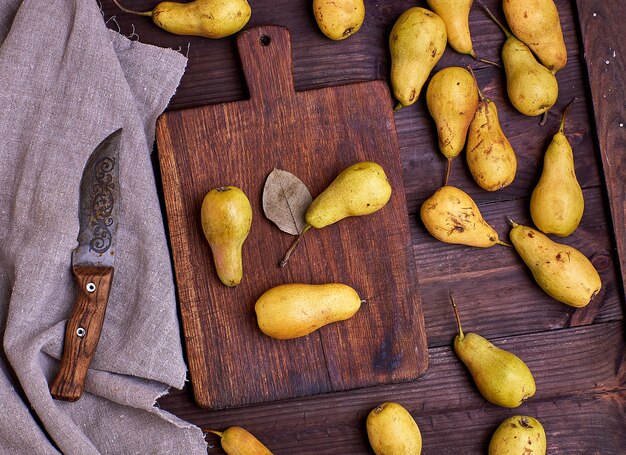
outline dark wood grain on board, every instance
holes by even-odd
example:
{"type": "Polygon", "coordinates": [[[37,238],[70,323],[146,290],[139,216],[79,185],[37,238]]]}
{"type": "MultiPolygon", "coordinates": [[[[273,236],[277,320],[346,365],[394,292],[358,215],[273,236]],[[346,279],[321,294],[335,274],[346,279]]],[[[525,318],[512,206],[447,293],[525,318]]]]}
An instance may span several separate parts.
{"type": "MultiPolygon", "coordinates": [[[[161,406],[205,429],[238,424],[250,429],[277,454],[370,454],[363,421],[371,408],[383,401],[399,401],[417,418],[424,436],[424,454],[484,454],[487,441],[501,420],[519,411],[539,418],[547,429],[549,454],[622,454],[626,445],[626,363],[624,355],[624,245],[626,240],[624,180],[625,128],[624,34],[623,21],[626,5],[623,1],[556,0],[568,51],[568,65],[557,74],[561,92],[545,126],[516,112],[507,99],[503,71],[447,50],[435,69],[472,63],[484,93],[497,104],[501,125],[519,156],[518,174],[512,185],[495,193],[483,192],[472,180],[462,155],[453,164],[451,183],[467,191],[503,238],[508,234],[506,215],[524,223],[530,220],[528,200],[540,173],[542,156],[557,127],[563,107],[574,97],[578,98],[566,122],[565,132],[573,147],[578,180],[584,188],[586,210],[580,228],[563,242],[571,244],[590,256],[603,277],[603,292],[588,308],[575,310],[552,300],[537,288],[521,260],[510,250],[498,247],[482,250],[439,243],[430,237],[418,218],[419,204],[441,185],[446,162],[436,149],[435,130],[422,97],[415,105],[395,113],[412,238],[430,349],[430,369],[419,381],[209,413],[194,405],[189,387],[161,399],[161,406]],[[527,360],[538,378],[538,395],[514,411],[494,407],[480,398],[450,348],[455,326],[447,296],[450,289],[454,290],[466,329],[482,333],[527,360]]],[[[427,6],[425,1],[392,0],[385,2],[366,1],[366,20],[360,32],[341,43],[328,41],[317,29],[308,0],[250,0],[253,12],[249,26],[273,23],[287,26],[292,33],[295,89],[299,91],[377,79],[389,80],[388,33],[399,14],[410,6],[427,6]]],[[[104,2],[105,19],[114,13],[123,33],[131,34],[133,24],[141,41],[174,48],[190,56],[189,67],[169,109],[247,99],[248,94],[233,38],[216,41],[173,36],[156,29],[149,19],[120,15],[109,1],[104,2]]],[[[469,16],[474,45],[480,57],[499,61],[503,35],[475,3],[469,16]]],[[[502,19],[499,0],[483,1],[502,19]]],[[[129,5],[143,8],[159,1],[128,0],[129,5]]],[[[223,453],[211,436],[209,453],[223,453]]]]}
{"type": "Polygon", "coordinates": [[[289,32],[283,27],[263,26],[239,34],[238,46],[251,100],[170,112],[162,116],[157,126],[157,140],[191,380],[197,402],[202,406],[215,409],[415,379],[427,370],[427,348],[405,200],[402,171],[388,90],[384,82],[376,81],[301,92],[293,91],[289,32]],[[300,177],[317,196],[343,168],[360,161],[376,161],[384,168],[393,189],[392,199],[383,209],[367,217],[349,219],[320,230],[310,230],[285,268],[278,268],[278,262],[294,238],[279,231],[263,214],[260,203],[265,179],[274,167],[287,170],[300,177]],[[293,283],[344,283],[354,287],[366,302],[352,319],[325,327],[307,337],[291,340],[274,340],[259,332],[254,315],[254,302],[266,290],[278,284],[293,283]],[[214,270],[211,253],[200,229],[200,206],[207,191],[222,185],[238,185],[252,200],[253,224],[244,248],[244,281],[234,289],[221,285],[214,270]]]}

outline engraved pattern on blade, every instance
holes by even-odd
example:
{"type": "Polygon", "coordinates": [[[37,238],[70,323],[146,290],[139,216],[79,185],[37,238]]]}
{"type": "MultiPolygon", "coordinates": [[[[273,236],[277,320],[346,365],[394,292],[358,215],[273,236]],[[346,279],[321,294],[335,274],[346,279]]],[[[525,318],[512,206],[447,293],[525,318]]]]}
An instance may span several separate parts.
{"type": "Polygon", "coordinates": [[[119,146],[121,134],[121,128],[104,139],[91,155],[85,166],[80,186],[80,211],[79,215],[80,227],[78,238],[79,245],[74,251],[72,257],[72,265],[113,266],[115,254],[115,237],[118,223],[119,207],[119,146]]]}

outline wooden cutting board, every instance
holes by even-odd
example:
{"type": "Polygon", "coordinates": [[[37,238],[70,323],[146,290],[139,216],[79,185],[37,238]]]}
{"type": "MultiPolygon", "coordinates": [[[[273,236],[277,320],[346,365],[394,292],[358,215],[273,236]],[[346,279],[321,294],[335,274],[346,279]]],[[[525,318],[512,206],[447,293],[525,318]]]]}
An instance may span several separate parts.
{"type": "Polygon", "coordinates": [[[250,100],[164,113],[157,124],[158,150],[186,349],[195,399],[200,406],[215,409],[412,380],[422,375],[428,367],[427,344],[410,235],[402,171],[389,91],[384,81],[374,81],[302,92],[294,92],[289,31],[281,26],[262,26],[239,33],[237,44],[250,95],[250,100]],[[265,217],[262,208],[262,193],[266,178],[275,167],[296,174],[316,197],[347,165],[366,160],[376,161],[384,168],[394,191],[388,205],[370,216],[348,218],[323,229],[309,231],[286,267],[277,265],[295,237],[284,233],[265,217]],[[291,340],[278,340],[267,337],[258,328],[253,307],[258,297],[270,287],[290,282],[315,283],[341,282],[353,286],[366,302],[352,319],[324,327],[308,336],[291,340]],[[249,196],[253,209],[252,228],[243,248],[244,279],[236,289],[220,284],[213,265],[211,252],[202,232],[200,214],[202,200],[209,190],[224,185],[238,186],[249,196]]]}

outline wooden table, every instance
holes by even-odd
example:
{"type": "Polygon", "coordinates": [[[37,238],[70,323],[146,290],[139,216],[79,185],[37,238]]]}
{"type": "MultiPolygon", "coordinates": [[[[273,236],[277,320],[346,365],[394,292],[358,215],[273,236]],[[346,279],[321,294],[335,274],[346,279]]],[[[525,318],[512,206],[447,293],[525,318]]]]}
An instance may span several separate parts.
{"type": "MultiPolygon", "coordinates": [[[[430,370],[418,381],[212,412],[196,407],[189,387],[158,400],[161,407],[207,430],[240,425],[254,433],[276,454],[331,454],[370,453],[364,422],[369,411],[384,400],[400,402],[414,415],[422,431],[425,454],[485,453],[492,432],[503,419],[516,413],[536,416],[546,427],[549,454],[617,454],[626,452],[626,365],[624,327],[624,272],[626,268],[626,157],[624,36],[622,20],[626,6],[621,0],[556,0],[568,48],[568,66],[558,74],[560,97],[545,126],[516,112],[507,99],[502,70],[480,63],[473,63],[481,88],[498,106],[502,126],[517,153],[519,164],[516,182],[495,194],[482,191],[472,180],[463,157],[455,162],[450,183],[467,191],[475,199],[485,217],[506,240],[508,230],[507,215],[522,223],[530,223],[528,200],[540,173],[543,153],[557,127],[562,108],[575,96],[579,99],[566,122],[566,133],[574,149],[577,176],[584,190],[586,209],[580,228],[563,242],[574,245],[590,257],[603,278],[603,291],[587,308],[575,310],[550,299],[537,286],[515,251],[501,247],[479,249],[442,244],[430,237],[419,220],[419,205],[442,184],[445,164],[436,147],[436,135],[422,96],[415,105],[395,113],[419,284],[424,306],[430,357],[430,370]],[[456,326],[447,294],[454,291],[466,330],[479,333],[523,358],[535,374],[537,395],[514,411],[491,405],[480,396],[451,349],[456,326]]],[[[291,29],[296,91],[374,79],[389,80],[389,61],[387,36],[399,13],[419,2],[391,0],[384,2],[366,1],[366,21],[361,31],[344,42],[331,42],[320,33],[314,21],[310,1],[276,0],[249,0],[254,13],[247,27],[275,23],[291,29]]],[[[247,98],[233,37],[217,41],[166,34],[146,19],[120,13],[109,0],[104,0],[103,9],[108,26],[145,42],[179,50],[189,57],[188,68],[169,110],[247,98]]],[[[498,61],[503,35],[476,4],[470,15],[475,49],[481,57],[498,61]]],[[[454,65],[464,66],[472,61],[448,48],[436,69],[454,65]]],[[[157,0],[126,0],[127,7],[143,10],[156,4],[157,0]]],[[[223,453],[214,435],[207,435],[210,453],[223,453]]],[[[502,18],[497,0],[484,2],[502,18]]]]}

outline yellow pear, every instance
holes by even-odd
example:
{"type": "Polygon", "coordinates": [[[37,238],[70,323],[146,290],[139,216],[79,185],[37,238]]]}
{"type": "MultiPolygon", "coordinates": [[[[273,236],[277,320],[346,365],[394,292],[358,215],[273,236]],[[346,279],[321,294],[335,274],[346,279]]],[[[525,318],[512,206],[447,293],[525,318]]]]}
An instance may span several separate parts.
{"type": "Polygon", "coordinates": [[[451,297],[459,333],[454,340],[454,351],[470,372],[476,386],[485,399],[492,403],[503,407],[514,408],[519,406],[536,393],[536,387],[533,375],[528,367],[520,358],[509,352],[495,346],[485,338],[475,333],[463,333],[460,319],[456,305],[451,297]]]}
{"type": "Polygon", "coordinates": [[[476,204],[468,194],[453,186],[447,185],[439,189],[422,204],[420,212],[421,219],[429,233],[442,242],[479,247],[490,247],[496,244],[507,244],[499,240],[497,233],[483,218],[476,204]]]}
{"type": "Polygon", "coordinates": [[[576,177],[572,148],[564,133],[564,124],[567,113],[571,105],[571,102],[563,113],[559,130],[554,136],[545,154],[543,169],[540,179],[532,194],[530,204],[530,210],[533,222],[541,231],[547,234],[555,234],[562,237],[570,235],[578,226],[584,213],[584,199],[582,191],[576,177]]]}
{"type": "Polygon", "coordinates": [[[554,73],[565,67],[567,60],[567,53],[562,32],[558,10],[553,0],[503,0],[503,10],[512,33],[531,49],[541,63],[554,73]]]}
{"type": "Polygon", "coordinates": [[[252,209],[249,201],[244,192],[233,186],[224,186],[212,190],[205,196],[201,209],[201,219],[203,231],[213,254],[217,274],[222,283],[228,286],[235,286],[240,283],[243,275],[242,256],[242,247],[251,227],[252,217],[252,209]]]}
{"type": "Polygon", "coordinates": [[[516,415],[508,418],[503,421],[496,430],[491,438],[488,450],[488,455],[546,455],[546,445],[547,447],[545,430],[540,422],[533,417],[516,415]]]}
{"type": "Polygon", "coordinates": [[[537,61],[529,47],[510,33],[493,15],[489,10],[485,8],[488,14],[501,29],[507,38],[501,52],[506,76],[508,96],[514,107],[521,113],[527,116],[537,116],[545,113],[554,105],[558,97],[558,83],[553,73],[547,68],[537,61]]]}
{"type": "Polygon", "coordinates": [[[452,160],[459,155],[465,145],[468,129],[478,105],[478,93],[476,84],[473,77],[466,69],[459,67],[448,67],[441,70],[434,75],[428,85],[426,95],[427,104],[429,112],[436,124],[440,151],[447,159],[447,167],[444,185],[447,184],[452,160]]]}
{"type": "Polygon", "coordinates": [[[366,421],[366,428],[369,442],[373,450],[376,455],[421,455],[422,441],[421,433],[417,424],[411,415],[402,405],[392,402],[385,402],[373,409],[369,414],[366,421]]]}
{"type": "Polygon", "coordinates": [[[474,179],[480,187],[488,191],[495,191],[507,186],[514,180],[517,168],[517,162],[515,153],[510,143],[501,128],[495,103],[485,97],[479,87],[480,102],[468,130],[466,157],[469,169],[474,179]]]}
{"type": "Polygon", "coordinates": [[[446,28],[448,44],[457,52],[469,55],[476,59],[476,55],[474,51],[469,26],[469,15],[473,0],[427,0],[428,6],[444,21],[446,28]]]}
{"type": "Polygon", "coordinates": [[[242,29],[250,19],[251,13],[251,8],[246,0],[196,0],[186,3],[182,3],[167,1],[162,2],[156,5],[153,10],[144,12],[132,11],[119,4],[118,0],[112,0],[122,11],[132,14],[150,17],[157,26],[171,33],[179,35],[191,35],[217,39],[232,35],[242,29]]]}
{"type": "Polygon", "coordinates": [[[537,283],[548,295],[557,300],[573,307],[585,307],[601,289],[601,279],[593,264],[579,251],[573,247],[555,242],[540,232],[530,227],[512,223],[513,227],[510,233],[510,237],[512,244],[531,271],[537,283]]]}
{"type": "Polygon", "coordinates": [[[392,190],[382,166],[373,162],[365,161],[354,164],[343,170],[327,188],[315,198],[307,210],[305,220],[307,224],[288,250],[280,264],[282,268],[286,264],[302,237],[311,227],[319,229],[351,216],[362,216],[376,212],[386,205],[391,196],[392,190]]]}
{"type": "Polygon", "coordinates": [[[208,432],[214,433],[220,437],[220,444],[227,455],[272,455],[272,452],[253,435],[242,427],[236,426],[231,426],[222,432],[213,430],[208,430],[208,432]]]}
{"type": "Polygon", "coordinates": [[[365,16],[365,8],[363,0],[313,0],[313,10],[316,21],[321,31],[329,38],[333,40],[342,40],[350,36],[358,31],[363,23],[365,16]]]}
{"type": "Polygon", "coordinates": [[[323,284],[311,284],[291,283],[274,287],[265,292],[256,302],[255,310],[259,327],[265,335],[278,339],[290,339],[305,336],[327,324],[348,319],[358,311],[362,302],[356,291],[349,286],[337,283],[323,284]]]}
{"type": "Polygon", "coordinates": [[[391,85],[394,96],[399,102],[397,109],[411,105],[417,100],[421,90],[432,70],[441,57],[445,49],[447,36],[445,24],[441,18],[433,12],[421,7],[412,7],[403,12],[395,23],[390,34],[389,42],[391,55],[391,85]]]}

